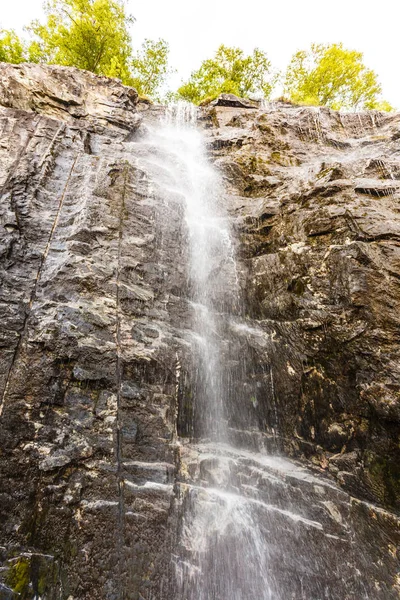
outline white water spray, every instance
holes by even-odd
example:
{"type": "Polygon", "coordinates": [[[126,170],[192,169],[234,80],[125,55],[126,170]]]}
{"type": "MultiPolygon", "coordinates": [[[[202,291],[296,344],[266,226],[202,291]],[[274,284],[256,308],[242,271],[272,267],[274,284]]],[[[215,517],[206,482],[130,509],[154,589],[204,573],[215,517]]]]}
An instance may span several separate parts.
{"type": "Polygon", "coordinates": [[[176,557],[177,589],[177,600],[254,600],[272,600],[272,594],[265,577],[267,556],[265,545],[254,517],[254,507],[245,497],[231,492],[230,467],[231,459],[225,461],[223,448],[228,439],[228,418],[232,375],[228,365],[239,365],[239,359],[226,336],[231,314],[240,311],[239,291],[233,243],[228,219],[224,212],[222,187],[219,175],[207,159],[203,137],[196,127],[196,109],[191,106],[179,104],[169,108],[163,123],[157,132],[157,144],[169,158],[168,165],[175,189],[184,203],[188,250],[188,292],[192,315],[193,353],[196,366],[196,374],[193,393],[195,436],[201,439],[213,440],[218,456],[214,457],[220,481],[220,487],[183,486],[181,492],[184,506],[181,519],[182,531],[180,541],[181,555],[176,557]]]}
{"type": "MultiPolygon", "coordinates": [[[[345,504],[325,507],[325,493],[336,494],[334,486],[319,480],[296,465],[265,452],[266,431],[259,428],[257,412],[259,404],[252,392],[257,373],[246,340],[248,336],[262,346],[272,343],[264,333],[247,324],[241,305],[233,238],[224,206],[223,189],[219,175],[208,159],[203,136],[196,126],[196,108],[181,103],[168,109],[162,123],[152,128],[141,146],[146,146],[145,169],[163,203],[181,211],[180,249],[183,255],[176,260],[187,264],[186,288],[180,290],[181,302],[186,302],[191,323],[181,324],[189,329],[185,343],[191,349],[179,362],[179,379],[186,368],[189,389],[182,391],[184,408],[189,405],[184,432],[180,431],[181,471],[175,488],[178,529],[172,557],[176,585],[167,600],[343,600],[350,597],[369,598],[352,570],[353,546],[341,543],[349,529],[340,512],[348,510],[345,504]],[[328,566],[323,556],[329,556],[332,539],[337,539],[342,551],[328,566]],[[326,585],[328,568],[330,581],[339,582],[330,590],[326,585]]],[[[269,442],[274,444],[278,426],[272,372],[269,367],[264,373],[262,402],[272,414],[274,429],[269,442]]]]}

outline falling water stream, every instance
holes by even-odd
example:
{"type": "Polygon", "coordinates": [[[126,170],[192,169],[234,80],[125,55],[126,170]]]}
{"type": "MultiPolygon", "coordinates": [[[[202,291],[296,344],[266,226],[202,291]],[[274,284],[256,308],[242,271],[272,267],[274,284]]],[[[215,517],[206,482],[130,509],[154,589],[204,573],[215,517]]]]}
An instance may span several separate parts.
{"type": "MultiPolygon", "coordinates": [[[[268,600],[273,598],[266,577],[266,554],[259,527],[253,517],[251,504],[234,490],[230,477],[229,439],[228,422],[232,369],[240,369],[240,357],[235,354],[235,345],[226,339],[226,325],[231,315],[240,315],[240,298],[233,242],[229,225],[222,203],[223,196],[221,183],[216,171],[207,159],[202,135],[196,128],[196,113],[194,107],[179,105],[170,108],[165,127],[167,137],[179,159],[180,171],[179,185],[184,198],[189,254],[188,274],[190,303],[193,312],[192,327],[197,368],[194,389],[194,433],[200,440],[200,452],[209,454],[217,469],[220,485],[209,487],[190,485],[184,490],[187,505],[183,519],[181,545],[190,555],[177,560],[178,593],[182,600],[210,600],[214,598],[237,600],[249,599],[268,600]]],[[[238,377],[235,384],[242,383],[238,377]]]]}
{"type": "Polygon", "coordinates": [[[371,562],[363,533],[353,529],[357,514],[350,505],[349,497],[329,480],[279,456],[274,441],[277,428],[272,369],[268,366],[263,376],[265,402],[270,404],[270,436],[263,431],[254,415],[257,399],[250,395],[254,369],[245,340],[252,336],[259,344],[264,343],[263,331],[246,321],[238,280],[238,269],[235,259],[235,241],[227,214],[221,178],[207,156],[203,133],[196,127],[196,108],[185,105],[176,105],[169,108],[162,124],[152,127],[146,140],[151,158],[146,167],[150,178],[166,198],[171,197],[180,204],[183,213],[182,244],[186,254],[176,258],[187,262],[186,290],[182,290],[191,320],[186,327],[186,346],[190,347],[191,366],[186,365],[190,385],[180,386],[179,409],[181,415],[177,441],[181,458],[181,467],[176,489],[177,532],[172,554],[175,585],[170,600],[327,600],[391,598],[391,595],[371,595],[373,583],[360,576],[371,562]]]}

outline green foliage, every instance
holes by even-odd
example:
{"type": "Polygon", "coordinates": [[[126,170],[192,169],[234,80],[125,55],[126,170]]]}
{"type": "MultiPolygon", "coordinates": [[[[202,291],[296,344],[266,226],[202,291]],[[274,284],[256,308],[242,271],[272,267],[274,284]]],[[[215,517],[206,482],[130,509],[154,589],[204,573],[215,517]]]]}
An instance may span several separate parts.
{"type": "Polygon", "coordinates": [[[271,71],[271,64],[265,53],[256,48],[251,56],[246,56],[242,50],[221,45],[212,59],[205,60],[197,71],[193,72],[189,80],[178,89],[178,96],[188,101],[198,104],[207,98],[214,98],[223,93],[232,93],[240,97],[245,97],[252,93],[261,93],[265,98],[269,97],[276,81],[271,71]]]}
{"type": "Polygon", "coordinates": [[[44,25],[35,20],[28,29],[34,36],[34,40],[29,48],[29,56],[32,61],[69,66],[73,66],[91,71],[97,74],[120,78],[123,82],[129,84],[131,80],[129,68],[131,53],[130,37],[128,31],[128,26],[133,22],[133,18],[127,15],[122,0],[49,0],[46,5],[47,20],[44,25]]]}
{"type": "Polygon", "coordinates": [[[23,62],[25,59],[25,50],[23,42],[19,38],[13,30],[0,30],[0,62],[6,62],[15,64],[23,62]]]}
{"type": "Polygon", "coordinates": [[[161,39],[156,41],[146,39],[140,51],[136,53],[131,62],[132,68],[132,73],[131,84],[138,92],[142,96],[149,96],[156,99],[159,99],[160,90],[170,72],[168,64],[169,47],[166,41],[161,39]]]}
{"type": "MultiPolygon", "coordinates": [[[[27,29],[32,36],[29,44],[20,39],[13,30],[0,30],[0,61],[14,63],[25,61],[73,66],[91,71],[96,74],[119,78],[124,84],[134,86],[141,96],[159,99],[161,91],[170,72],[168,64],[169,46],[165,40],[145,40],[140,50],[133,54],[128,30],[134,19],[125,12],[125,0],[47,0],[45,7],[47,15],[45,24],[35,21],[27,29]]],[[[284,93],[292,102],[309,105],[324,105],[335,109],[356,110],[360,109],[393,110],[392,106],[381,98],[381,87],[374,72],[364,65],[362,53],[344,48],[342,44],[323,45],[314,43],[308,51],[300,51],[294,54],[285,74],[284,93]]],[[[277,80],[277,75],[272,72],[271,64],[266,54],[257,48],[247,57],[241,49],[221,45],[213,57],[204,61],[175,94],[169,94],[169,99],[182,98],[196,104],[212,100],[222,93],[231,93],[241,97],[257,94],[269,98],[277,80]]]]}
{"type": "Polygon", "coordinates": [[[126,14],[123,0],[49,0],[46,5],[47,19],[45,24],[34,21],[28,29],[35,37],[28,49],[30,61],[78,67],[102,75],[119,78],[124,84],[134,86],[141,95],[155,97],[169,73],[168,62],[169,46],[164,40],[153,41],[146,40],[139,51],[133,56],[128,28],[135,20],[126,14]]]}
{"type": "Polygon", "coordinates": [[[370,104],[367,108],[371,109],[372,110],[376,110],[384,112],[391,112],[395,110],[391,104],[385,100],[381,100],[381,101],[376,100],[376,101],[370,104]]]}
{"type": "Polygon", "coordinates": [[[343,109],[354,110],[363,108],[368,109],[393,110],[387,102],[380,102],[381,87],[374,72],[366,67],[363,62],[363,54],[359,52],[345,49],[342,44],[323,45],[319,44],[312,44],[310,51],[300,51],[294,54],[286,72],[284,87],[284,92],[293,102],[318,106],[323,105],[336,109],[343,109]]]}

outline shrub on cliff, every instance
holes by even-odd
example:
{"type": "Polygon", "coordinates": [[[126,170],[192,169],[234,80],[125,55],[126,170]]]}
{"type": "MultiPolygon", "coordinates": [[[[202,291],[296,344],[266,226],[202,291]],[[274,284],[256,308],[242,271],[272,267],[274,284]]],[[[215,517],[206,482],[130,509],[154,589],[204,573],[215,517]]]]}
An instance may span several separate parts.
{"type": "Polygon", "coordinates": [[[138,52],[133,52],[128,28],[134,21],[133,17],[126,14],[124,0],[50,0],[44,4],[47,17],[45,22],[34,21],[27,29],[31,36],[30,42],[21,40],[13,31],[0,30],[0,61],[13,63],[30,62],[53,64],[78,67],[98,74],[120,79],[124,84],[136,87],[139,93],[156,99],[169,71],[168,62],[169,46],[164,40],[146,40],[138,52]]]}
{"type": "Polygon", "coordinates": [[[0,30],[0,62],[7,62],[17,64],[23,62],[25,59],[25,48],[23,43],[13,30],[0,30]]]}
{"type": "Polygon", "coordinates": [[[380,100],[381,88],[375,72],[367,68],[363,62],[363,53],[346,49],[341,44],[323,45],[314,43],[309,51],[300,51],[294,54],[286,72],[284,86],[284,94],[290,98],[293,102],[319,106],[323,105],[336,109],[345,109],[349,110],[366,109],[393,110],[387,102],[380,100]]]}
{"type": "Polygon", "coordinates": [[[30,48],[31,58],[35,61],[69,66],[73,66],[91,71],[97,74],[120,78],[123,82],[128,82],[130,76],[129,67],[129,62],[131,55],[131,40],[127,27],[133,22],[133,18],[126,14],[123,2],[119,0],[50,0],[46,5],[47,21],[43,24],[35,20],[28,29],[35,36],[30,48]]]}
{"type": "Polygon", "coordinates": [[[274,86],[276,78],[272,73],[271,64],[266,54],[256,47],[251,56],[246,56],[242,50],[221,45],[213,58],[205,60],[197,71],[193,72],[189,80],[178,89],[177,95],[186,100],[198,104],[207,98],[217,97],[220,93],[231,93],[241,97],[245,97],[252,93],[264,95],[265,99],[269,97],[274,86]]]}
{"type": "Polygon", "coordinates": [[[131,63],[132,67],[130,84],[136,89],[141,96],[148,96],[152,98],[158,99],[159,93],[169,74],[170,70],[168,63],[169,46],[165,40],[160,39],[156,41],[146,39],[141,48],[133,57],[131,63]]]}

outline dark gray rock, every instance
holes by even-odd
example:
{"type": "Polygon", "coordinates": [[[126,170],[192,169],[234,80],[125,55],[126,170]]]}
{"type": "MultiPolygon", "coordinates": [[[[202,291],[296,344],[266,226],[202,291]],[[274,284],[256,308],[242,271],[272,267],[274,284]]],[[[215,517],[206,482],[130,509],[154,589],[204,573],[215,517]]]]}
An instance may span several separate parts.
{"type": "Polygon", "coordinates": [[[252,101],[248,99],[238,97],[233,94],[224,93],[219,95],[216,99],[209,103],[212,106],[237,107],[249,109],[257,109],[257,103],[252,101]]]}
{"type": "Polygon", "coordinates": [[[152,243],[157,205],[142,200],[148,186],[125,139],[137,132],[141,119],[136,109],[137,93],[115,81],[70,68],[0,65],[0,147],[1,225],[0,236],[1,272],[0,310],[2,315],[0,374],[0,395],[2,410],[0,477],[6,496],[1,503],[2,543],[5,547],[4,594],[11,585],[24,598],[122,598],[122,589],[129,588],[128,598],[137,598],[145,572],[148,579],[165,556],[161,531],[168,521],[169,496],[154,497],[145,490],[140,501],[133,498],[127,482],[140,485],[144,477],[135,471],[125,473],[127,460],[174,465],[174,450],[167,442],[173,430],[173,412],[167,413],[175,390],[170,372],[175,360],[174,349],[157,359],[158,334],[157,320],[144,315],[164,308],[168,290],[155,293],[155,277],[162,250],[152,243]],[[35,584],[37,568],[25,556],[25,552],[47,555],[58,567],[35,584]],[[131,334],[132,324],[139,313],[143,318],[141,344],[131,334]],[[147,513],[152,516],[139,536],[136,528],[147,513]],[[138,564],[134,574],[130,564],[138,564]]]}
{"type": "MultiPolygon", "coordinates": [[[[143,143],[146,124],[155,122],[164,109],[139,103],[135,91],[109,79],[68,68],[1,64],[0,69],[0,345],[0,396],[3,420],[0,432],[1,596],[48,600],[177,599],[172,558],[183,549],[178,527],[190,485],[217,485],[223,475],[219,458],[190,443],[194,434],[192,417],[195,369],[188,342],[190,322],[185,264],[187,253],[180,199],[153,185],[149,163],[157,150],[143,143]]],[[[223,97],[200,114],[209,154],[224,179],[227,204],[238,239],[237,260],[245,311],[225,324],[226,340],[235,335],[243,365],[231,365],[233,388],[238,373],[245,384],[231,400],[229,434],[245,454],[231,458],[232,480],[258,491],[255,506],[265,503],[283,533],[270,560],[277,584],[294,597],[315,598],[328,588],[333,599],[368,597],[385,600],[399,597],[396,548],[399,541],[399,411],[400,369],[398,341],[400,253],[397,179],[400,175],[398,133],[400,116],[375,113],[352,115],[281,104],[263,111],[241,99],[223,97]],[[259,462],[259,447],[282,452],[303,462],[259,462]],[[325,554],[322,562],[297,560],[306,547],[325,554]],[[305,572],[303,592],[298,572],[305,572]]],[[[266,536],[273,521],[259,519],[266,536]]]]}
{"type": "Polygon", "coordinates": [[[247,141],[240,147],[234,145],[213,147],[214,161],[222,171],[231,195],[230,203],[241,239],[242,272],[249,316],[257,321],[257,326],[274,332],[274,344],[264,351],[254,348],[258,361],[272,367],[279,422],[286,452],[313,460],[327,469],[338,453],[357,453],[357,462],[351,483],[341,482],[354,495],[400,510],[399,432],[400,380],[398,338],[400,309],[399,180],[400,149],[393,137],[398,128],[400,118],[398,114],[385,115],[380,113],[342,114],[326,109],[285,106],[279,103],[249,116],[246,110],[218,107],[204,110],[212,111],[214,128],[207,131],[210,138],[220,140],[235,120],[235,136],[247,141]]]}

